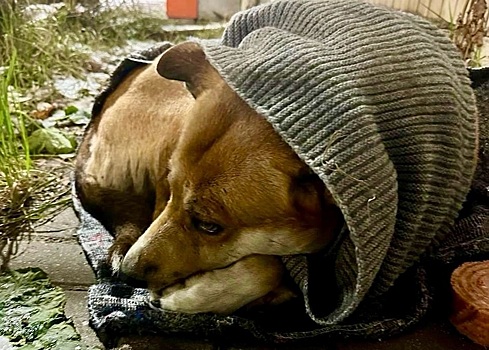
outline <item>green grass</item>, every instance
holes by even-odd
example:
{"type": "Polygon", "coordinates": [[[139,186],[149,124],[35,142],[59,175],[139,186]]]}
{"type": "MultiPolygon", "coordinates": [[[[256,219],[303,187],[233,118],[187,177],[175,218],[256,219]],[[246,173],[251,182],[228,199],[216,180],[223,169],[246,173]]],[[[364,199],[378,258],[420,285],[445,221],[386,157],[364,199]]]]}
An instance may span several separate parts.
{"type": "Polygon", "coordinates": [[[18,58],[15,76],[18,87],[22,90],[37,86],[41,87],[50,82],[53,75],[58,74],[68,74],[79,76],[81,72],[80,68],[88,58],[88,54],[76,48],[93,41],[98,46],[103,44],[105,31],[101,30],[99,36],[96,35],[100,28],[95,27],[101,23],[94,23],[93,30],[84,30],[84,16],[73,13],[67,8],[61,9],[54,17],[35,22],[26,20],[19,9],[14,9],[10,7],[5,7],[0,15],[0,66],[6,66],[9,61],[11,52],[15,50],[18,58]]]}
{"type": "Polygon", "coordinates": [[[15,73],[17,59],[15,48],[11,52],[11,57],[0,81],[0,259],[0,270],[4,270],[7,266],[11,256],[16,253],[16,238],[22,234],[20,232],[29,231],[28,222],[19,222],[19,226],[15,224],[21,218],[26,216],[25,209],[25,204],[30,196],[31,161],[24,122],[24,116],[20,112],[13,119],[15,106],[10,96],[9,87],[15,85],[15,73]]]}
{"type": "Polygon", "coordinates": [[[13,112],[12,109],[15,109],[15,104],[9,96],[9,86],[15,86],[15,73],[17,58],[15,48],[11,53],[11,58],[0,82],[0,126],[1,130],[0,135],[0,168],[2,179],[9,186],[13,186],[19,172],[29,172],[31,168],[31,159],[29,153],[28,137],[25,126],[24,119],[25,115],[20,111],[18,111],[15,123],[12,117],[13,112]]]}
{"type": "Polygon", "coordinates": [[[33,165],[29,150],[28,136],[25,125],[26,114],[21,111],[11,93],[10,88],[16,86],[15,75],[14,73],[17,67],[17,56],[14,48],[9,64],[1,75],[0,84],[0,272],[6,270],[11,259],[18,251],[19,241],[25,237],[29,238],[34,231],[34,226],[47,220],[68,204],[69,199],[66,195],[68,190],[59,186],[57,176],[48,171],[36,169],[33,165]]]}
{"type": "MultiPolygon", "coordinates": [[[[86,9],[83,13],[79,11],[69,2],[52,17],[36,22],[26,20],[22,14],[21,7],[17,6],[14,11],[11,5],[0,9],[0,67],[8,65],[12,51],[17,50],[17,66],[14,73],[18,87],[22,90],[43,86],[50,83],[54,74],[80,76],[84,73],[82,68],[89,57],[89,50],[108,50],[116,46],[123,46],[128,39],[145,40],[162,40],[179,41],[184,38],[178,34],[162,32],[161,27],[170,21],[142,14],[139,10],[127,6],[108,10],[103,10],[98,6],[86,9]]],[[[198,36],[209,37],[215,37],[220,35],[220,31],[207,31],[202,33],[193,33],[198,36]]]]}

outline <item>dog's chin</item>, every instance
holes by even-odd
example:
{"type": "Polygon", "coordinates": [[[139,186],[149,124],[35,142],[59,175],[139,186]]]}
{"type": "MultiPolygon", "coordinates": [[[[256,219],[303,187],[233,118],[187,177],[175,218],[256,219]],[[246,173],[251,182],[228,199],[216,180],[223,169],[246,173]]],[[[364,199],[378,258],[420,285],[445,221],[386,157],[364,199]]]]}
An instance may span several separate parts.
{"type": "Polygon", "coordinates": [[[150,307],[163,311],[168,311],[191,314],[200,313],[212,313],[224,315],[230,314],[238,309],[242,306],[243,301],[234,299],[230,300],[225,296],[228,294],[225,286],[216,286],[209,277],[213,272],[193,274],[185,279],[181,279],[174,283],[163,288],[156,288],[150,289],[150,307]]]}
{"type": "Polygon", "coordinates": [[[155,286],[149,285],[148,288],[151,302],[153,302],[162,298],[166,297],[175,292],[184,288],[185,286],[185,281],[194,275],[188,277],[187,278],[179,279],[173,282],[162,287],[163,286],[155,286]]]}
{"type": "MultiPolygon", "coordinates": [[[[234,312],[254,301],[267,295],[281,286],[283,274],[283,266],[280,260],[276,256],[252,255],[243,258],[226,267],[209,271],[195,273],[182,280],[176,281],[170,285],[158,289],[150,285],[152,305],[167,310],[184,313],[212,313],[226,315],[234,312]]],[[[269,303],[266,297],[262,302],[269,303]]],[[[274,301],[281,298],[273,297],[274,301]]],[[[280,296],[285,295],[281,291],[280,296]]]]}

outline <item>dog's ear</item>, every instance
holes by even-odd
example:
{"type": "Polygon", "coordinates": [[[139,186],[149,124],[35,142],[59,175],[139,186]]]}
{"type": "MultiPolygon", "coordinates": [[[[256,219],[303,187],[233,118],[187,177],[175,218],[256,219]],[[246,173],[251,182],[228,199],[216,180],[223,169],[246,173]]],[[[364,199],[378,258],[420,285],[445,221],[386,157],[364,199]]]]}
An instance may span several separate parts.
{"type": "Polygon", "coordinates": [[[214,71],[214,69],[207,60],[204,52],[202,48],[199,44],[192,42],[186,42],[177,45],[169,49],[161,56],[157,66],[157,72],[163,77],[168,79],[182,81],[186,83],[187,88],[196,99],[205,89],[212,86],[210,73],[214,71]]]}
{"type": "Polygon", "coordinates": [[[321,179],[306,166],[305,166],[293,180],[292,187],[292,196],[295,208],[308,220],[314,220],[321,219],[326,211],[328,211],[335,206],[334,200],[321,179]]]}

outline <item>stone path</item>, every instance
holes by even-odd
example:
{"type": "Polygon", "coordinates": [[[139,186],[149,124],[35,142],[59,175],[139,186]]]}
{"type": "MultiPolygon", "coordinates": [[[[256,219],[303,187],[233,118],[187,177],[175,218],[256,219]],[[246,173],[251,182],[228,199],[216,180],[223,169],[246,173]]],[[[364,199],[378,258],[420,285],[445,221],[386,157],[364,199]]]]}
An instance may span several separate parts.
{"type": "MultiPolygon", "coordinates": [[[[105,349],[89,325],[86,299],[88,287],[95,282],[94,276],[76,239],[76,228],[78,221],[72,209],[67,209],[59,215],[51,222],[41,227],[30,243],[25,242],[19,247],[23,253],[12,261],[12,268],[33,267],[40,267],[49,275],[53,283],[63,288],[66,293],[67,301],[65,310],[68,317],[72,318],[85,344],[93,349],[105,349]]],[[[316,346],[310,345],[300,347],[296,345],[283,347],[280,349],[320,349],[343,350],[481,350],[485,348],[476,345],[455,332],[453,328],[445,321],[431,321],[407,335],[381,342],[359,342],[343,341],[316,346]]],[[[120,339],[118,350],[155,350],[160,349],[205,350],[218,349],[223,350],[274,349],[278,347],[271,346],[244,344],[234,344],[193,340],[175,337],[141,336],[131,336],[120,339]]]]}
{"type": "Polygon", "coordinates": [[[20,255],[15,257],[11,264],[12,269],[27,267],[40,267],[48,274],[52,282],[65,290],[67,300],[65,309],[66,315],[73,320],[78,331],[87,345],[96,349],[105,349],[104,347],[88,324],[87,297],[87,290],[95,281],[94,275],[86,260],[82,250],[76,239],[76,228],[78,224],[78,220],[71,208],[59,214],[54,220],[39,228],[37,233],[33,235],[31,243],[24,242],[19,246],[20,255]]]}

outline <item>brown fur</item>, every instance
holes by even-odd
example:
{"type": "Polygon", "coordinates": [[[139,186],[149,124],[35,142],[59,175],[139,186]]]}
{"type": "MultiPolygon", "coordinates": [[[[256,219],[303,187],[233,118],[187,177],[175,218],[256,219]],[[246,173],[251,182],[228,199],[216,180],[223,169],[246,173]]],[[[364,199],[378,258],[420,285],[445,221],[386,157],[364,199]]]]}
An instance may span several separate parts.
{"type": "MultiPolygon", "coordinates": [[[[117,237],[111,251],[112,266],[136,278],[147,281],[156,298],[161,298],[162,306],[176,311],[193,312],[209,311],[227,313],[275,291],[284,289],[281,283],[283,267],[275,256],[314,252],[328,244],[341,222],[341,215],[321,182],[280,138],[267,122],[234,93],[207,61],[198,44],[184,43],[169,50],[151,66],[134,71],[107,100],[101,113],[88,129],[77,159],[77,189],[86,208],[102,221],[117,237]],[[206,229],[218,224],[219,232],[209,233],[206,229]],[[230,296],[232,288],[237,288],[242,291],[230,296]],[[185,81],[188,92],[179,81],[185,81]]],[[[282,300],[285,293],[280,292],[273,300],[282,300]]]]}

